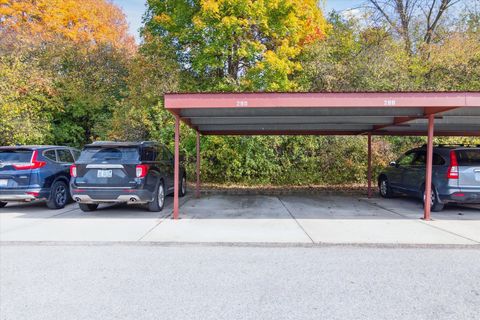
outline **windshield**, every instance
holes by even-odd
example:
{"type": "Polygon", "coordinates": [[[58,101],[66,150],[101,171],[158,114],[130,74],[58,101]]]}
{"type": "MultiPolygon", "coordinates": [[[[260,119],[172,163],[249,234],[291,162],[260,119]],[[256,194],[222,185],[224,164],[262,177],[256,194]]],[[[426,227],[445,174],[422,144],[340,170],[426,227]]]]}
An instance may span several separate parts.
{"type": "Polygon", "coordinates": [[[135,161],[139,160],[139,156],[138,149],[133,147],[104,147],[102,148],[87,148],[82,151],[80,156],[78,160],[80,162],[88,162],[123,161],[135,161]]]}
{"type": "Polygon", "coordinates": [[[0,162],[7,163],[27,163],[31,161],[32,155],[32,151],[26,150],[0,150],[0,162]]]}
{"type": "Polygon", "coordinates": [[[466,149],[462,150],[455,150],[456,154],[458,163],[459,166],[463,166],[480,165],[480,149],[466,149]]]}

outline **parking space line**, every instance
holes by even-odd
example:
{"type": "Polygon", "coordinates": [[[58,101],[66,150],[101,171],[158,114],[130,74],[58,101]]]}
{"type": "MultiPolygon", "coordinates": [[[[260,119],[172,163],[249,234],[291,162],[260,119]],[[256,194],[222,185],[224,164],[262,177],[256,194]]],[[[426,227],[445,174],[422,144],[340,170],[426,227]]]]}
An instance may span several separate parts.
{"type": "Polygon", "coordinates": [[[282,205],[286,210],[288,213],[298,226],[310,240],[314,245],[315,241],[312,238],[306,231],[296,218],[294,216],[292,213],[281,199],[279,196],[275,197],[279,200],[282,205]]]}
{"type": "Polygon", "coordinates": [[[380,205],[376,202],[372,202],[364,199],[363,198],[359,198],[357,199],[365,203],[378,208],[394,214],[399,216],[405,219],[410,219],[408,220],[412,219],[407,216],[397,212],[391,209],[387,208],[384,207],[380,205]]]}

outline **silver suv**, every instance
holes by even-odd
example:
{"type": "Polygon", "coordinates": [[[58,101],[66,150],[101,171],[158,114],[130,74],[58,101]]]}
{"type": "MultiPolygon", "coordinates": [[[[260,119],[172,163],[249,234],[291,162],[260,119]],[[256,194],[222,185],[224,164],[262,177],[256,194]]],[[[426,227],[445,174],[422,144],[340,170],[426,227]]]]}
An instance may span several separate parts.
{"type": "MultiPolygon", "coordinates": [[[[432,178],[432,192],[431,197],[432,211],[442,211],[446,203],[480,203],[480,145],[474,147],[463,145],[439,145],[434,147],[432,178]]],[[[385,198],[393,197],[397,193],[404,194],[423,199],[425,186],[426,146],[408,151],[396,161],[390,163],[389,167],[383,170],[378,177],[378,183],[380,195],[385,198]]]]}

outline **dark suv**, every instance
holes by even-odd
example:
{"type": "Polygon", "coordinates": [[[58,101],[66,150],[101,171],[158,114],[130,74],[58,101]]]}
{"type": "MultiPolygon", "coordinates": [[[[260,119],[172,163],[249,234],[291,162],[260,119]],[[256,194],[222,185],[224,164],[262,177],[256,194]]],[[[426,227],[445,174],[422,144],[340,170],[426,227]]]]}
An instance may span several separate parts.
{"type": "MultiPolygon", "coordinates": [[[[439,145],[434,147],[433,158],[432,183],[432,192],[431,197],[432,211],[441,211],[446,203],[480,203],[480,147],[468,147],[464,145],[439,145]]],[[[379,190],[382,197],[391,197],[396,193],[400,193],[418,197],[424,199],[425,180],[426,148],[425,146],[407,152],[396,161],[390,163],[390,167],[385,169],[379,176],[378,180],[379,190]]]]}
{"type": "MultiPolygon", "coordinates": [[[[137,142],[113,142],[99,141],[85,146],[79,158],[71,168],[71,188],[72,198],[79,203],[80,207],[83,211],[91,211],[96,209],[100,203],[134,203],[145,204],[150,211],[162,211],[166,195],[174,191],[174,157],[167,148],[153,141],[137,142]]],[[[185,169],[180,167],[179,195],[184,196],[186,192],[186,176],[185,169]]]]}
{"type": "Polygon", "coordinates": [[[4,207],[9,202],[27,202],[37,200],[45,200],[48,207],[52,209],[59,209],[64,207],[68,201],[70,194],[68,189],[70,177],[69,169],[74,160],[79,156],[80,151],[72,148],[57,146],[18,146],[6,147],[0,147],[0,207],[4,207]]]}

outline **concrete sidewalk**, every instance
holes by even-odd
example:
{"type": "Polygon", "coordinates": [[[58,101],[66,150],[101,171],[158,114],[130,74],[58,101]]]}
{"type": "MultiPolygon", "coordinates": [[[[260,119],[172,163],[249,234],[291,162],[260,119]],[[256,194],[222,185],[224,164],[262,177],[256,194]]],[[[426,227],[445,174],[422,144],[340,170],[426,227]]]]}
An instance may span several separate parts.
{"type": "Polygon", "coordinates": [[[104,206],[95,212],[83,213],[75,203],[59,211],[48,210],[41,204],[24,204],[10,205],[0,210],[0,241],[5,242],[123,242],[196,243],[295,244],[299,245],[326,244],[431,245],[480,245],[480,207],[450,207],[441,213],[433,213],[433,221],[422,221],[422,203],[403,198],[391,199],[367,198],[343,195],[287,195],[277,196],[247,195],[209,195],[198,199],[187,196],[181,200],[181,219],[177,221],[171,220],[172,198],[168,198],[167,205],[162,213],[153,213],[136,206],[104,206]]]}

